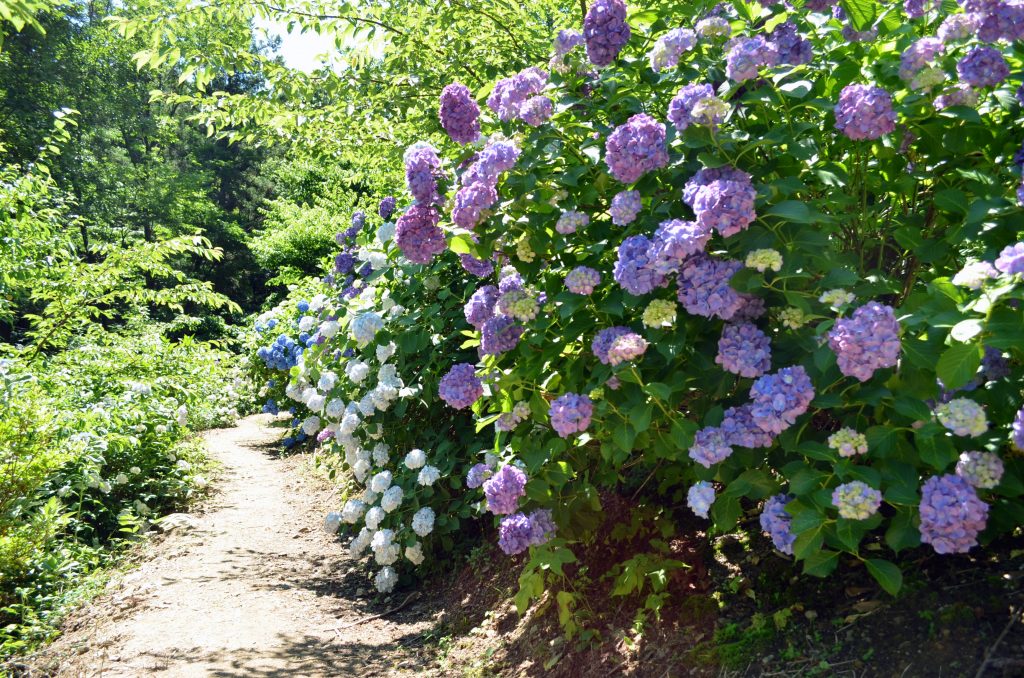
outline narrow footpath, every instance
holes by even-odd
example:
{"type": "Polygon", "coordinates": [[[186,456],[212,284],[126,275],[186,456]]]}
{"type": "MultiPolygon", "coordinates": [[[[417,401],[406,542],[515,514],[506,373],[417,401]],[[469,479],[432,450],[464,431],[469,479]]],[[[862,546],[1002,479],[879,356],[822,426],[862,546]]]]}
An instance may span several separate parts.
{"type": "Polygon", "coordinates": [[[104,593],[69,619],[62,637],[34,659],[38,675],[73,676],[247,676],[360,676],[431,675],[430,665],[417,650],[421,634],[434,624],[431,615],[418,598],[398,612],[375,619],[368,618],[399,605],[409,592],[370,605],[372,587],[358,566],[347,558],[343,545],[320,529],[325,511],[337,510],[338,496],[302,470],[302,459],[276,457],[279,429],[271,428],[266,414],[243,419],[235,428],[209,431],[205,436],[210,456],[222,465],[213,496],[193,512],[193,527],[181,527],[143,547],[139,565],[114,579],[104,593]]]}

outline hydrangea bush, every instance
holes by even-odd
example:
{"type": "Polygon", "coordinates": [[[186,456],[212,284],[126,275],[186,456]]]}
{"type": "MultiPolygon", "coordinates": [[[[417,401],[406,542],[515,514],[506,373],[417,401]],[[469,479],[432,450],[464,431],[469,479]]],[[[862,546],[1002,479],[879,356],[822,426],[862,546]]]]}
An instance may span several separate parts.
{"type": "MultiPolygon", "coordinates": [[[[315,326],[333,318],[344,327],[330,338],[319,334],[292,369],[291,393],[313,410],[311,430],[345,458],[363,489],[342,512],[356,552],[373,551],[379,589],[390,589],[406,561],[416,565],[438,542],[416,530],[430,507],[433,524],[492,513],[495,539],[506,553],[530,552],[517,602],[522,609],[543,592],[601,521],[601,495],[620,492],[657,511],[687,505],[720,533],[753,513],[772,543],[813,575],[826,576],[845,559],[859,559],[888,591],[898,591],[902,576],[887,555],[925,544],[941,553],[963,553],[1024,525],[1024,414],[1021,391],[1024,338],[1019,150],[1023,143],[1016,27],[993,20],[993,2],[906,11],[900,2],[733,3],[671,2],[652,12],[611,0],[592,3],[581,29],[586,50],[564,30],[554,41],[551,73],[534,68],[497,81],[479,118],[481,140],[466,146],[416,144],[408,154],[408,185],[399,211],[425,226],[411,247],[371,244],[388,259],[352,297],[335,287],[315,326]],[[416,448],[439,473],[432,483],[402,461],[416,448]],[[548,116],[530,116],[523,104],[538,95],[554,103],[548,116]],[[494,265],[467,276],[460,256],[494,265]],[[352,360],[369,366],[358,382],[348,377],[352,360]],[[482,199],[444,186],[486,187],[482,199]],[[327,371],[338,377],[329,390],[317,386],[327,371]],[[407,425],[413,415],[431,423],[429,431],[407,425]]],[[[459,109],[473,109],[460,89],[459,109]]]]}

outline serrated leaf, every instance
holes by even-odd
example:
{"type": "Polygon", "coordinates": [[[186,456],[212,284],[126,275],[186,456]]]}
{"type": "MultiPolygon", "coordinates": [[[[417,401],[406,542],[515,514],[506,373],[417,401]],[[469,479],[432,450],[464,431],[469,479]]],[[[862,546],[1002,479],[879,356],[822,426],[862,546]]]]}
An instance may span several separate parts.
{"type": "Polygon", "coordinates": [[[949,347],[941,355],[936,365],[936,373],[945,388],[950,390],[959,388],[967,384],[975,375],[981,363],[982,355],[982,348],[975,344],[958,344],[949,347]]]}
{"type": "Polygon", "coordinates": [[[889,561],[882,559],[870,559],[866,561],[867,569],[885,591],[894,596],[898,593],[902,586],[902,573],[898,566],[889,561]]]}

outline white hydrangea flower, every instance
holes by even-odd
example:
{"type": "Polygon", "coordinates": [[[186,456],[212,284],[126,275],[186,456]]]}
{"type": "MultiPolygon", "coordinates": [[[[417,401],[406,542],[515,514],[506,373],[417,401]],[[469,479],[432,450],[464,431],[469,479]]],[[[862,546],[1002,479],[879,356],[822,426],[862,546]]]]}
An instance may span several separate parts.
{"type": "Polygon", "coordinates": [[[177,409],[176,413],[177,423],[181,426],[185,426],[187,422],[188,408],[183,404],[177,409]]]}
{"type": "Polygon", "coordinates": [[[298,327],[300,332],[307,333],[311,331],[315,325],[316,319],[311,316],[303,316],[299,321],[298,327]]]}
{"type": "Polygon", "coordinates": [[[380,472],[373,476],[370,483],[370,487],[374,492],[383,493],[392,483],[392,476],[391,472],[386,470],[380,472]]]}
{"type": "Polygon", "coordinates": [[[371,266],[375,271],[383,269],[386,266],[388,261],[385,253],[376,251],[369,253],[368,260],[371,266]]]}
{"type": "Polygon", "coordinates": [[[342,514],[337,512],[329,512],[325,517],[323,528],[328,534],[336,534],[340,527],[342,520],[342,514]]]}
{"type": "Polygon", "coordinates": [[[380,593],[388,593],[393,590],[398,580],[398,576],[394,569],[389,566],[385,566],[379,571],[375,577],[375,586],[380,593]]]}
{"type": "Polygon", "coordinates": [[[163,434],[167,432],[167,426],[162,424],[160,424],[154,427],[155,432],[159,434],[163,434]]]}
{"type": "Polygon", "coordinates": [[[855,295],[841,288],[837,288],[825,292],[819,297],[819,301],[827,305],[834,310],[838,310],[842,307],[855,301],[855,295]]]}
{"type": "Polygon", "coordinates": [[[176,468],[182,471],[187,472],[191,471],[192,467],[188,461],[181,459],[176,462],[176,468]]]}
{"type": "Polygon", "coordinates": [[[386,345],[378,345],[376,348],[376,356],[379,362],[383,363],[393,356],[396,350],[396,345],[394,342],[390,342],[386,345]]]}
{"type": "Polygon", "coordinates": [[[397,485],[391,485],[383,494],[381,498],[381,508],[388,514],[400,506],[404,497],[404,493],[401,487],[397,485]]]}
{"type": "Polygon", "coordinates": [[[114,484],[119,485],[127,483],[130,479],[123,473],[119,473],[114,480],[114,484]]]}
{"type": "Polygon", "coordinates": [[[385,466],[390,460],[389,452],[390,450],[389,446],[383,443],[377,443],[374,447],[372,453],[372,457],[375,464],[379,466],[385,466]]]}
{"type": "Polygon", "coordinates": [[[396,224],[392,222],[385,222],[378,228],[377,235],[379,242],[383,245],[385,245],[394,238],[396,229],[396,224]]]}
{"type": "Polygon", "coordinates": [[[386,512],[380,507],[374,506],[367,511],[365,515],[365,522],[367,527],[372,530],[376,530],[386,515],[386,512]]]}
{"type": "Polygon", "coordinates": [[[363,396],[363,397],[358,404],[358,408],[361,414],[368,417],[375,413],[376,409],[372,392],[370,392],[363,396]]]}
{"type": "Polygon", "coordinates": [[[373,534],[372,530],[364,526],[352,541],[349,546],[349,555],[353,558],[357,558],[369,547],[373,534]]]}
{"type": "Polygon", "coordinates": [[[336,420],[341,416],[345,409],[345,404],[343,400],[335,398],[328,402],[325,407],[325,413],[328,418],[336,420]]]}
{"type": "Polygon", "coordinates": [[[315,435],[320,430],[321,422],[320,417],[313,415],[304,420],[302,424],[302,429],[304,433],[309,436],[315,435]]]}
{"type": "Polygon", "coordinates": [[[363,515],[367,509],[367,505],[362,501],[358,499],[349,499],[344,506],[341,512],[342,519],[345,523],[352,524],[356,523],[363,515]]]}
{"type": "Polygon", "coordinates": [[[134,466],[129,469],[130,473],[134,475],[141,473],[141,468],[137,466],[134,466]]]}
{"type": "Polygon", "coordinates": [[[366,478],[371,467],[369,461],[364,459],[359,459],[352,467],[352,471],[358,482],[362,483],[366,478]]]}
{"type": "Polygon", "coordinates": [[[379,500],[380,496],[379,494],[374,492],[369,488],[365,488],[360,498],[365,503],[369,506],[375,504],[379,500]]]}
{"type": "Polygon", "coordinates": [[[414,449],[407,454],[404,461],[405,466],[411,470],[421,469],[426,463],[426,453],[420,449],[414,449]]]}
{"type": "Polygon", "coordinates": [[[328,392],[332,390],[336,384],[338,379],[337,374],[330,371],[322,373],[318,381],[318,389],[323,392],[328,392]]]}
{"type": "Polygon", "coordinates": [[[353,413],[346,413],[344,416],[340,424],[340,431],[344,434],[351,434],[356,431],[360,423],[359,417],[353,413]]]}
{"type": "Polygon", "coordinates": [[[412,546],[406,547],[405,552],[405,557],[414,565],[420,565],[425,559],[422,549],[421,543],[417,542],[412,546]]]}
{"type": "Polygon", "coordinates": [[[326,397],[317,393],[316,393],[307,400],[307,407],[313,412],[319,413],[323,411],[326,403],[326,397]]]}
{"type": "Polygon", "coordinates": [[[340,325],[338,321],[330,320],[322,324],[320,328],[319,333],[326,338],[330,339],[337,335],[340,330],[340,325]]]}
{"type": "Polygon", "coordinates": [[[433,466],[428,465],[423,467],[418,476],[418,483],[423,486],[432,486],[440,477],[440,470],[433,466]]]}
{"type": "Polygon", "coordinates": [[[367,363],[357,360],[352,360],[346,365],[345,372],[349,379],[354,383],[359,384],[368,376],[370,368],[367,363]]]}
{"type": "Polygon", "coordinates": [[[423,507],[416,512],[413,516],[412,523],[412,529],[419,536],[424,537],[428,535],[433,531],[435,519],[435,512],[429,507],[423,507]]]}

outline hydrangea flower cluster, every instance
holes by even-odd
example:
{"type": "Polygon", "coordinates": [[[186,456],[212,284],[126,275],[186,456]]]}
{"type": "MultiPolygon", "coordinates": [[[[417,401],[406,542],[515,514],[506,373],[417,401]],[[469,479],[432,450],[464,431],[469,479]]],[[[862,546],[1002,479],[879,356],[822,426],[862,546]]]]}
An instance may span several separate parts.
{"type": "Polygon", "coordinates": [[[919,507],[921,541],[932,545],[939,554],[965,553],[977,544],[977,535],[984,529],[988,515],[988,505],[979,499],[975,490],[965,479],[957,475],[947,474],[929,478],[922,487],[922,498],[919,507]]]}
{"type": "Polygon", "coordinates": [[[725,324],[718,346],[718,354],[714,361],[727,371],[744,377],[755,378],[764,374],[771,368],[771,351],[769,338],[752,323],[725,324]]]}
{"type": "Polygon", "coordinates": [[[492,261],[479,259],[467,253],[464,253],[459,256],[461,266],[469,273],[477,277],[484,278],[492,274],[494,270],[494,266],[492,261]]]}
{"type": "Polygon", "coordinates": [[[956,435],[965,437],[970,436],[976,437],[985,433],[988,429],[988,422],[983,408],[973,400],[962,398],[958,398],[945,403],[940,404],[935,411],[940,423],[956,435]]]}
{"type": "Polygon", "coordinates": [[[594,354],[602,364],[610,364],[609,359],[609,351],[617,338],[633,333],[630,327],[618,326],[601,330],[596,334],[591,347],[594,354]]]}
{"type": "Polygon", "coordinates": [[[509,515],[516,511],[519,499],[525,494],[525,486],[527,479],[525,473],[514,465],[506,464],[483,483],[483,488],[487,504],[487,510],[496,515],[509,515]]]}
{"type": "Polygon", "coordinates": [[[841,288],[837,288],[824,292],[819,298],[819,302],[827,305],[832,309],[837,311],[843,307],[854,302],[856,298],[853,294],[841,288]]]}
{"type": "Polygon", "coordinates": [[[645,353],[649,343],[638,334],[631,332],[615,338],[608,350],[608,363],[614,366],[624,362],[631,361],[641,356],[645,353]]]}
{"type": "Polygon", "coordinates": [[[684,52],[692,50],[696,42],[696,35],[693,30],[682,28],[675,28],[658,38],[648,56],[651,68],[656,72],[675,67],[684,52]]]}
{"type": "Polygon", "coordinates": [[[452,216],[453,222],[459,227],[472,230],[484,219],[489,209],[496,203],[498,198],[495,185],[482,182],[475,182],[466,186],[461,187],[455,194],[452,216]]]}
{"type": "Polygon", "coordinates": [[[998,277],[999,273],[989,262],[979,261],[967,262],[959,272],[954,275],[951,281],[954,285],[966,287],[973,290],[980,290],[988,280],[998,277]]]}
{"type": "Polygon", "coordinates": [[[836,450],[841,457],[850,457],[860,454],[866,454],[868,450],[868,443],[866,437],[852,428],[844,427],[829,436],[828,441],[829,447],[836,450]]]}
{"type": "Polygon", "coordinates": [[[614,225],[621,226],[628,225],[634,221],[642,208],[641,197],[639,191],[631,190],[625,190],[618,193],[613,197],[609,211],[614,225]]]}
{"type": "Polygon", "coordinates": [[[874,86],[853,84],[845,86],[840,94],[839,100],[835,107],[836,128],[852,140],[870,140],[877,139],[895,129],[896,115],[893,109],[891,95],[883,89],[874,86]]]}
{"type": "Polygon", "coordinates": [[[459,83],[451,83],[444,88],[441,93],[439,114],[441,125],[455,143],[466,144],[476,142],[480,135],[479,108],[470,91],[467,87],[459,83]]]}
{"type": "Polygon", "coordinates": [[[763,273],[768,270],[777,272],[781,270],[783,263],[782,255],[776,250],[772,249],[756,249],[748,253],[744,262],[745,266],[763,273]]]}
{"type": "Polygon", "coordinates": [[[945,46],[942,40],[932,37],[925,37],[914,42],[901,54],[900,61],[899,77],[909,83],[924,68],[934,62],[936,58],[944,52],[945,46]]]}
{"type": "Polygon", "coordinates": [[[439,396],[450,406],[456,409],[468,408],[483,395],[483,388],[482,383],[476,375],[474,366],[469,363],[456,363],[439,382],[439,396]]]}
{"type": "Polygon", "coordinates": [[[384,321],[376,312],[364,312],[356,315],[350,322],[349,328],[352,337],[359,346],[364,346],[371,342],[376,335],[384,326],[384,321]]]}
{"type": "Polygon", "coordinates": [[[385,196],[380,202],[378,208],[378,214],[384,221],[389,221],[396,208],[397,202],[395,196],[385,196]]]}
{"type": "Polygon", "coordinates": [[[935,109],[940,111],[946,108],[956,106],[963,106],[972,107],[978,104],[979,96],[977,91],[969,85],[963,84],[958,84],[944,90],[935,100],[933,104],[935,109]]]}
{"type": "Polygon", "coordinates": [[[742,262],[719,259],[700,254],[686,260],[677,277],[678,290],[677,298],[689,314],[707,317],[717,317],[727,321],[744,315],[743,311],[750,303],[749,297],[738,292],[728,284],[732,277],[742,266],[742,262]]]}
{"type": "Polygon", "coordinates": [[[584,20],[584,36],[589,60],[596,66],[601,67],[611,64],[631,37],[631,31],[626,19],[626,6],[623,0],[593,0],[584,20]]]}
{"type": "Polygon", "coordinates": [[[464,307],[464,314],[467,322],[478,330],[482,329],[485,323],[494,316],[494,311],[499,295],[499,289],[491,284],[477,288],[464,307]]]}
{"type": "Polygon", "coordinates": [[[994,264],[996,269],[1003,274],[1007,276],[1011,276],[1019,274],[1024,274],[1024,242],[1019,242],[1013,245],[1005,247],[1000,253],[994,264]]]}
{"type": "Polygon", "coordinates": [[[435,208],[413,205],[398,221],[396,225],[396,244],[408,260],[414,263],[424,264],[428,263],[438,254],[444,251],[447,245],[443,232],[438,225],[441,216],[435,208]]]}
{"type": "Polygon", "coordinates": [[[437,185],[437,176],[440,172],[441,163],[436,151],[431,145],[425,142],[417,142],[408,148],[404,155],[404,159],[407,187],[418,205],[429,205],[439,200],[437,185]]]}
{"type": "Polygon", "coordinates": [[[949,43],[964,40],[974,35],[977,29],[977,21],[974,14],[966,13],[953,14],[945,18],[937,31],[938,38],[944,43],[949,43]]]}
{"type": "Polygon", "coordinates": [[[715,95],[713,87],[708,84],[690,84],[682,87],[670,103],[668,113],[668,118],[678,131],[683,131],[692,124],[698,125],[715,126],[723,122],[728,111],[728,106],[708,105],[704,102],[712,99],[723,104],[715,95]]]}
{"type": "Polygon", "coordinates": [[[1020,451],[1024,451],[1024,406],[1017,413],[1011,425],[1011,442],[1016,449],[1020,451]]]}
{"type": "Polygon", "coordinates": [[[578,266],[568,273],[565,278],[565,285],[568,290],[574,294],[587,295],[592,294],[596,286],[600,284],[601,280],[600,273],[594,269],[584,266],[578,266]]]}
{"type": "Polygon", "coordinates": [[[839,485],[834,490],[832,496],[832,503],[838,510],[840,517],[852,520],[864,520],[875,514],[881,506],[882,493],[861,481],[853,481],[839,485]]]}
{"type": "Polygon", "coordinates": [[[607,137],[605,161],[613,177],[624,184],[632,184],[649,171],[664,167],[668,162],[665,125],[646,114],[641,113],[632,116],[625,124],[618,127],[607,137]]]}
{"type": "Polygon", "coordinates": [[[503,315],[494,315],[482,325],[481,334],[480,352],[484,355],[497,355],[511,350],[517,346],[524,331],[523,327],[515,322],[514,318],[503,315]]]}
{"type": "Polygon", "coordinates": [[[511,141],[498,137],[492,137],[463,174],[461,178],[463,184],[455,194],[452,218],[456,225],[468,229],[474,229],[488,214],[490,209],[497,201],[497,184],[502,172],[508,171],[515,165],[521,150],[511,141]]]}
{"type": "Polygon", "coordinates": [[[699,223],[707,228],[715,228],[726,238],[747,228],[756,217],[754,210],[756,191],[752,186],[750,174],[729,166],[724,166],[719,168],[699,170],[684,186],[683,197],[684,202],[692,207],[699,223]]]}
{"type": "Polygon", "coordinates": [[[760,377],[751,387],[750,394],[752,405],[751,413],[761,428],[769,433],[778,434],[793,424],[798,416],[806,412],[814,396],[813,384],[802,366],[798,365],[781,369],[775,373],[760,377]]]}
{"type": "Polygon", "coordinates": [[[521,401],[515,404],[511,411],[502,413],[495,422],[495,429],[499,431],[511,431],[522,422],[530,417],[531,411],[528,403],[521,401]]]}
{"type": "Polygon", "coordinates": [[[981,0],[977,2],[967,1],[964,5],[974,20],[977,28],[977,37],[983,42],[995,42],[999,40],[1015,41],[1024,38],[1024,7],[1018,2],[1011,2],[1000,0],[981,0]]]}
{"type": "Polygon", "coordinates": [[[593,411],[593,404],[590,398],[585,395],[566,393],[552,401],[549,410],[549,415],[552,427],[563,439],[575,434],[584,432],[590,424],[593,411]]]}
{"type": "Polygon", "coordinates": [[[613,272],[613,277],[620,286],[629,293],[637,296],[650,293],[654,288],[665,284],[665,278],[655,268],[651,241],[646,236],[638,235],[629,237],[623,240],[618,249],[618,257],[613,272]]]}
{"type": "Polygon", "coordinates": [[[754,419],[751,404],[738,407],[733,407],[726,409],[720,427],[725,436],[729,446],[738,446],[753,449],[770,447],[774,439],[773,434],[762,429],[754,419]]]}
{"type": "Polygon", "coordinates": [[[756,78],[761,67],[777,65],[779,58],[778,47],[773,43],[766,41],[761,35],[749,38],[742,38],[735,40],[727,56],[726,65],[726,73],[728,78],[733,81],[739,83],[756,78]]]}
{"type": "Polygon", "coordinates": [[[786,21],[776,27],[770,35],[770,42],[775,46],[778,56],[777,63],[795,65],[806,64],[810,62],[813,56],[812,44],[800,36],[796,25],[791,21],[786,21]]]}
{"type": "Polygon", "coordinates": [[[533,127],[537,127],[550,119],[554,111],[553,103],[550,98],[543,96],[535,96],[526,100],[520,108],[520,117],[523,122],[533,127]]]}
{"type": "Polygon", "coordinates": [[[590,218],[587,214],[580,212],[571,210],[562,212],[557,221],[555,228],[556,232],[566,235],[574,233],[579,229],[584,228],[589,224],[590,218]]]}
{"type": "Polygon", "coordinates": [[[733,452],[729,438],[720,427],[704,427],[696,432],[693,444],[689,447],[688,455],[696,462],[707,468],[728,458],[733,452]]]}
{"type": "Polygon", "coordinates": [[[989,452],[975,451],[966,451],[961,454],[955,469],[957,475],[961,477],[974,487],[981,489],[991,489],[996,487],[1001,480],[1004,473],[1004,464],[998,455],[989,452]]]}
{"type": "Polygon", "coordinates": [[[521,288],[511,290],[500,296],[495,307],[498,313],[524,322],[531,320],[536,317],[538,309],[537,299],[530,293],[521,288]]]}
{"type": "Polygon", "coordinates": [[[770,536],[776,549],[785,554],[792,555],[793,547],[796,537],[791,531],[792,518],[785,510],[785,505],[793,498],[784,494],[779,494],[768,499],[765,504],[760,517],[760,525],[763,531],[770,536]]]}
{"type": "Polygon", "coordinates": [[[687,493],[687,504],[697,516],[707,519],[709,515],[709,511],[715,499],[716,495],[714,488],[710,482],[706,481],[699,481],[690,487],[687,493]]]}
{"type": "Polygon", "coordinates": [[[718,16],[711,16],[698,21],[695,27],[696,33],[701,37],[710,40],[721,40],[729,37],[731,33],[731,25],[725,18],[718,16]]]}
{"type": "Polygon", "coordinates": [[[522,117],[524,104],[529,100],[542,92],[548,81],[548,74],[539,68],[531,67],[511,76],[498,81],[487,100],[487,104],[502,121],[508,122],[522,117]]]}
{"type": "Polygon", "coordinates": [[[675,323],[676,317],[676,304],[667,300],[656,299],[651,301],[645,309],[642,315],[642,321],[645,326],[651,328],[661,328],[670,327],[675,323]]]}
{"type": "Polygon", "coordinates": [[[502,519],[499,529],[498,545],[505,554],[514,555],[524,552],[531,546],[537,546],[547,542],[554,536],[556,529],[550,511],[541,509],[531,512],[528,516],[521,513],[515,513],[502,519]]]}
{"type": "Polygon", "coordinates": [[[702,251],[711,236],[711,228],[703,223],[673,219],[661,223],[654,236],[649,252],[652,259],[652,265],[658,275],[665,276],[678,270],[688,257],[702,251]]]}
{"type": "Polygon", "coordinates": [[[303,352],[304,348],[287,335],[281,334],[269,345],[260,347],[257,351],[257,355],[269,369],[285,371],[294,366],[303,352]]]}
{"type": "Polygon", "coordinates": [[[829,334],[829,346],[836,353],[839,370],[845,375],[855,377],[863,382],[871,378],[876,370],[895,366],[898,362],[901,346],[899,335],[899,324],[891,307],[872,301],[856,309],[851,317],[838,319],[829,334]]]}
{"type": "Polygon", "coordinates": [[[972,49],[958,62],[956,67],[959,78],[964,83],[975,88],[992,87],[999,84],[1009,76],[1009,66],[999,51],[991,47],[981,46],[972,49]]]}

